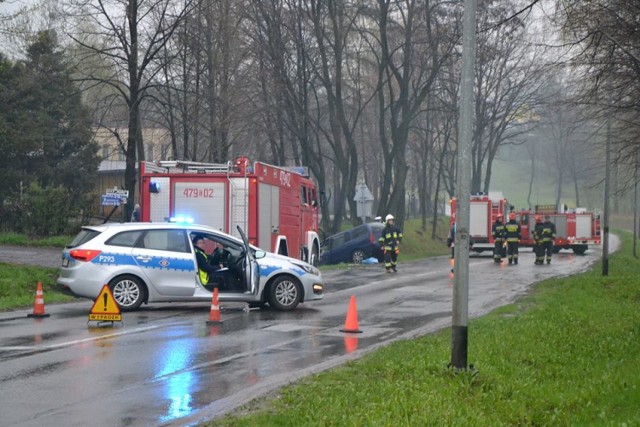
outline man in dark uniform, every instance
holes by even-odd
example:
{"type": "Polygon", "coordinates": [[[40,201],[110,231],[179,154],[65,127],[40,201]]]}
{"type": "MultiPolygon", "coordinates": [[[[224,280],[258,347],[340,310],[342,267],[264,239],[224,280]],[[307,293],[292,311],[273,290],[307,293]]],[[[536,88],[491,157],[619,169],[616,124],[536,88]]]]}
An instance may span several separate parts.
{"type": "Polygon", "coordinates": [[[512,263],[516,265],[518,264],[518,250],[519,242],[521,238],[521,230],[520,226],[516,221],[516,213],[512,211],[509,215],[509,220],[505,226],[506,233],[507,249],[508,264],[511,265],[512,263]]]}
{"type": "Polygon", "coordinates": [[[543,228],[542,217],[539,215],[535,215],[535,224],[533,232],[534,244],[533,248],[535,255],[535,265],[542,265],[544,262],[544,250],[542,241],[543,237],[543,228]]]}
{"type": "Polygon", "coordinates": [[[502,251],[505,240],[506,231],[505,226],[502,221],[503,221],[503,215],[498,215],[492,227],[492,236],[494,239],[494,251],[493,258],[495,263],[500,263],[502,259],[502,251]]]}
{"type": "Polygon", "coordinates": [[[546,259],[547,265],[551,263],[553,248],[556,232],[556,227],[554,223],[550,219],[550,215],[545,215],[545,222],[543,223],[542,238],[542,244],[544,252],[546,255],[546,259]]]}

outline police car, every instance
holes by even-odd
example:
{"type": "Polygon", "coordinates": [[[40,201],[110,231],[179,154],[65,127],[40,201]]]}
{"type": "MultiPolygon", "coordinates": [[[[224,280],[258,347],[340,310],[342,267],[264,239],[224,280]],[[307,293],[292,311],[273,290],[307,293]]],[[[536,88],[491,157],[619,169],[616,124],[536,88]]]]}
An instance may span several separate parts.
{"type": "Polygon", "coordinates": [[[219,284],[219,301],[246,302],[253,306],[262,306],[266,304],[277,310],[285,311],[294,310],[300,302],[322,299],[324,286],[320,271],[308,263],[284,256],[266,252],[250,245],[242,229],[238,227],[241,240],[206,226],[187,224],[165,223],[110,223],[94,226],[85,226],[68,246],[62,251],[62,263],[57,283],[63,290],[76,296],[96,299],[104,285],[108,284],[116,302],[122,311],[136,310],[144,303],[167,302],[211,301],[214,286],[200,282],[193,242],[195,236],[205,238],[207,252],[211,253],[219,242],[223,245],[228,253],[223,282],[219,284]]]}

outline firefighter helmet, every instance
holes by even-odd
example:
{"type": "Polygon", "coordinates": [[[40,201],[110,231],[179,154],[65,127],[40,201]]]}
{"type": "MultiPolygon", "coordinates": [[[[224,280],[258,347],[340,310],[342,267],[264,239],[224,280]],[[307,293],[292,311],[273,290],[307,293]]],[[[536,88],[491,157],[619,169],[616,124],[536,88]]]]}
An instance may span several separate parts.
{"type": "Polygon", "coordinates": [[[535,218],[535,222],[538,223],[542,222],[542,217],[540,215],[536,215],[535,218]]]}
{"type": "Polygon", "coordinates": [[[394,220],[394,216],[390,214],[389,214],[385,217],[385,221],[388,222],[390,220],[394,220]]]}
{"type": "Polygon", "coordinates": [[[515,220],[516,218],[516,214],[515,212],[511,212],[509,215],[509,220],[515,220]]]}
{"type": "Polygon", "coordinates": [[[497,220],[501,220],[500,221],[503,219],[503,215],[502,214],[498,214],[497,216],[497,220]]]}

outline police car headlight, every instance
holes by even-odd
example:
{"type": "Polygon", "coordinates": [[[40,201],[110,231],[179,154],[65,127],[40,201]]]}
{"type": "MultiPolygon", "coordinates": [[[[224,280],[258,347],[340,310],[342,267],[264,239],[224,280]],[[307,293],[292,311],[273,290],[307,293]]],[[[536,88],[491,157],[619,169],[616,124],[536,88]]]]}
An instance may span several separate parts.
{"type": "Polygon", "coordinates": [[[320,275],[320,271],[316,268],[310,265],[298,264],[294,264],[298,267],[305,271],[306,273],[316,275],[320,275]]]}

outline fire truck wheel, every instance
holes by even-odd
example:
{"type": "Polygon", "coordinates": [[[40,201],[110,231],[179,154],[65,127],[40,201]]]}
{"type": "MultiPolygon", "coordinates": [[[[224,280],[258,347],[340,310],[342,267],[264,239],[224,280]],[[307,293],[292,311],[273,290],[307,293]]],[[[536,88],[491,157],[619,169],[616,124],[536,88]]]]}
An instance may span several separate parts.
{"type": "Polygon", "coordinates": [[[571,247],[573,251],[576,255],[584,255],[587,249],[587,245],[575,245],[571,247]]]}
{"type": "Polygon", "coordinates": [[[146,288],[140,279],[132,275],[123,275],[114,278],[108,283],[116,302],[122,311],[132,311],[138,309],[146,299],[146,288]]]}
{"type": "Polygon", "coordinates": [[[313,247],[312,251],[311,260],[308,262],[313,265],[317,267],[319,262],[319,250],[318,246],[314,244],[313,247]]]}
{"type": "Polygon", "coordinates": [[[288,276],[278,276],[271,284],[269,291],[269,305],[275,309],[281,311],[289,311],[295,309],[301,300],[301,287],[295,278],[288,276]]]}
{"type": "Polygon", "coordinates": [[[355,250],[352,254],[352,259],[353,263],[358,264],[362,263],[365,257],[365,255],[364,251],[360,250],[355,250]]]}

